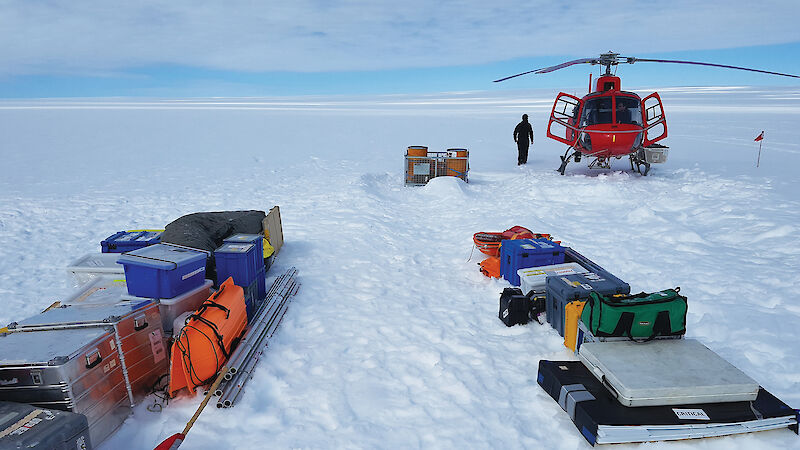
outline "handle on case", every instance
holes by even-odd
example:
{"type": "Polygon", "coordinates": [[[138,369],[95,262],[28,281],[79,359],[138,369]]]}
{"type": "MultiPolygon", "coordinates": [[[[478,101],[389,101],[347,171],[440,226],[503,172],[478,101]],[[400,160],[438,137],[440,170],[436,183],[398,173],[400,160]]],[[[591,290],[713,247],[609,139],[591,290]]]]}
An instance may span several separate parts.
{"type": "Polygon", "coordinates": [[[86,362],[86,368],[91,369],[95,367],[101,363],[103,359],[99,349],[95,348],[92,352],[85,354],[86,362]],[[93,361],[91,360],[91,356],[96,356],[96,359],[93,361]]]}
{"type": "Polygon", "coordinates": [[[141,316],[134,318],[134,330],[136,331],[140,331],[148,327],[150,323],[148,323],[145,315],[141,315],[141,316]]]}
{"type": "Polygon", "coordinates": [[[172,264],[175,267],[172,269],[177,269],[178,265],[176,262],[153,257],[146,256],[142,255],[138,255],[129,253],[124,253],[126,256],[139,258],[161,262],[168,263],[172,264]]]}

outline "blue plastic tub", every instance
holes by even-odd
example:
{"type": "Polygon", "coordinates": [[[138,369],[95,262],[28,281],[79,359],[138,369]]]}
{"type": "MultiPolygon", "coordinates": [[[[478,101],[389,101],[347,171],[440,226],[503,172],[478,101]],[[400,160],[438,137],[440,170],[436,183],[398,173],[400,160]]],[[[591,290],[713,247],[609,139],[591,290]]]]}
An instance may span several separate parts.
{"type": "Polygon", "coordinates": [[[254,280],[248,287],[244,288],[244,293],[247,316],[249,323],[254,317],[254,315],[258,309],[261,303],[258,298],[258,284],[256,280],[254,280]]]}
{"type": "Polygon", "coordinates": [[[564,248],[559,244],[546,239],[521,239],[517,240],[503,240],[500,249],[501,275],[514,286],[520,286],[520,279],[517,272],[519,269],[564,263],[564,248]]]}
{"type": "Polygon", "coordinates": [[[158,231],[120,231],[110,236],[101,242],[101,249],[102,253],[123,253],[159,243],[161,238],[162,232],[158,231]]]}
{"type": "Polygon", "coordinates": [[[256,277],[259,272],[255,257],[257,252],[256,245],[251,243],[225,243],[214,252],[218,285],[231,276],[235,284],[243,288],[247,288],[255,281],[256,277]]]}
{"type": "Polygon", "coordinates": [[[257,298],[259,302],[263,302],[266,296],[266,269],[262,269],[257,275],[256,279],[257,285],[257,294],[258,294],[257,298]]]}
{"type": "Polygon", "coordinates": [[[264,236],[260,234],[248,234],[240,233],[228,237],[223,240],[224,243],[236,243],[243,244],[248,243],[252,244],[256,247],[256,251],[254,255],[254,263],[257,270],[264,265],[264,261],[263,242],[264,236]]]}
{"type": "Polygon", "coordinates": [[[208,257],[208,252],[201,250],[169,244],[156,244],[119,255],[118,263],[124,266],[129,295],[140,297],[157,298],[172,298],[185,293],[202,285],[205,279],[206,262],[208,257]]]}
{"type": "Polygon", "coordinates": [[[591,272],[589,273],[546,277],[546,305],[547,322],[564,337],[565,311],[565,306],[572,301],[586,301],[591,291],[606,296],[617,294],[630,294],[630,286],[616,277],[608,278],[598,273],[591,272]]]}

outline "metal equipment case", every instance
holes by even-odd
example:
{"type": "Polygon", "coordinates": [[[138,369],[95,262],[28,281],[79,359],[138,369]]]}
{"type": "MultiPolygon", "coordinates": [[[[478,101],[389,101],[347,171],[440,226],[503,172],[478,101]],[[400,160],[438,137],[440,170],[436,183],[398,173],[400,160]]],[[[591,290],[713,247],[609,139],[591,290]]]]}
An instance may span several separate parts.
{"type": "Polygon", "coordinates": [[[175,319],[185,312],[197,310],[200,306],[211,294],[211,287],[213,283],[211,280],[205,280],[204,284],[181,295],[167,299],[160,299],[130,296],[126,294],[121,296],[121,299],[132,304],[138,304],[149,300],[158,303],[164,332],[171,335],[173,332],[173,324],[175,319]]]}
{"type": "Polygon", "coordinates": [[[149,394],[153,386],[160,377],[168,372],[168,363],[161,317],[158,304],[148,301],[139,304],[127,303],[112,305],[77,305],[55,308],[17,323],[9,324],[9,330],[16,331],[52,329],[63,328],[112,327],[116,350],[120,353],[120,361],[131,404],[136,404],[149,394]]]}
{"type": "Polygon", "coordinates": [[[673,339],[652,341],[644,344],[627,341],[583,343],[577,356],[596,378],[609,386],[612,394],[625,406],[655,406],[746,401],[755,401],[759,391],[759,384],[695,339],[673,339]]]}
{"type": "Polygon", "coordinates": [[[0,334],[0,400],[26,403],[39,407],[69,411],[86,415],[92,443],[98,445],[120,426],[132,410],[113,326],[100,327],[31,331],[0,334]]]}

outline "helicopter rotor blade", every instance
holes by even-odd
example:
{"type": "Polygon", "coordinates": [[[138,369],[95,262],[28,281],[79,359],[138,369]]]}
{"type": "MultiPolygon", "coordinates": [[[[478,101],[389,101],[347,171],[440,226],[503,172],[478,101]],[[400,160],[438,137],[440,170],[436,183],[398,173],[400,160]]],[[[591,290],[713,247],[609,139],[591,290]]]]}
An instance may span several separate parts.
{"type": "Polygon", "coordinates": [[[796,78],[800,78],[800,76],[796,75],[782,73],[762,70],[735,66],[691,61],[671,60],[654,59],[634,58],[627,58],[627,62],[631,63],[640,62],[649,62],[672,63],[686,64],[706,66],[725,68],[742,70],[775,75],[796,78]]]}
{"type": "Polygon", "coordinates": [[[597,64],[597,58],[583,58],[563,63],[553,66],[532,70],[499,79],[492,81],[495,82],[501,82],[513,78],[529,74],[534,73],[538,74],[547,73],[567,67],[577,64],[588,63],[597,64]]]}
{"type": "Polygon", "coordinates": [[[528,74],[537,72],[537,71],[541,69],[537,69],[529,71],[521,73],[495,80],[492,81],[494,82],[500,82],[513,78],[528,74]]]}

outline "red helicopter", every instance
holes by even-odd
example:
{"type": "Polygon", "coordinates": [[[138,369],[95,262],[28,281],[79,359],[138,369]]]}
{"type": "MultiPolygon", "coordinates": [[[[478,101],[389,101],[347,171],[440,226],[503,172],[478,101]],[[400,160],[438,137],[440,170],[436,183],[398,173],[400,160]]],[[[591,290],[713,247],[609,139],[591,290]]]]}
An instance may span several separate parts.
{"type": "Polygon", "coordinates": [[[690,64],[735,69],[798,78],[800,76],[734,66],[700,62],[626,57],[620,57],[618,53],[609,52],[601,54],[598,58],[583,58],[548,67],[517,74],[493,81],[499,82],[531,73],[540,74],[547,73],[574,65],[585,63],[604,66],[606,71],[596,79],[595,90],[581,98],[562,92],[556,97],[548,122],[547,136],[569,146],[561,159],[561,165],[557,170],[564,175],[567,164],[572,160],[579,163],[583,155],[594,158],[589,164],[589,168],[610,169],[611,158],[620,159],[625,156],[629,156],[631,168],[646,176],[652,163],[666,162],[667,147],[657,143],[667,137],[667,125],[660,97],[655,92],[643,98],[635,93],[621,90],[621,80],[610,70],[621,63],[652,62],[690,64]]]}

